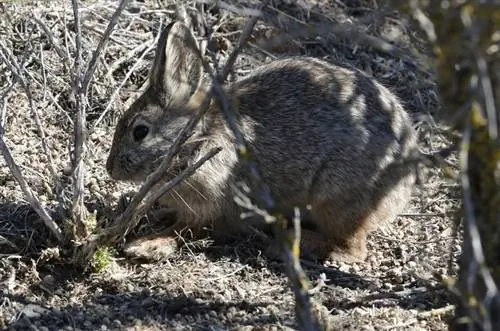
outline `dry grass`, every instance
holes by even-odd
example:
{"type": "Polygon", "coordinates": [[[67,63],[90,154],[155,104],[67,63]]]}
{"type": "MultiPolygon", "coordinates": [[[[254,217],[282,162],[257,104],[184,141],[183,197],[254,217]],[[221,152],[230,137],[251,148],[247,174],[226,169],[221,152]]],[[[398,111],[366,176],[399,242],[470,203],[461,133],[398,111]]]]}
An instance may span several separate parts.
{"type": "MultiPolygon", "coordinates": [[[[292,292],[288,288],[282,264],[262,257],[263,245],[255,238],[238,238],[228,243],[214,243],[208,240],[188,244],[165,261],[150,265],[134,265],[118,256],[104,274],[83,274],[69,268],[63,252],[57,253],[55,240],[26,202],[17,184],[2,160],[0,166],[0,325],[12,330],[33,329],[47,330],[70,329],[157,330],[171,328],[216,330],[225,329],[280,329],[295,326],[292,292]]],[[[377,231],[370,238],[370,257],[364,264],[323,266],[306,262],[304,267],[315,288],[314,298],[322,305],[318,308],[332,329],[365,330],[443,330],[453,309],[440,277],[455,274],[459,243],[453,232],[453,213],[459,206],[458,188],[434,167],[422,171],[422,181],[407,212],[389,227],[377,231]]],[[[377,1],[355,1],[317,1],[301,2],[275,1],[265,12],[265,20],[258,23],[249,44],[238,58],[233,70],[233,79],[245,74],[260,64],[275,58],[301,54],[318,56],[363,69],[392,89],[405,103],[412,114],[421,136],[421,147],[424,152],[436,152],[451,144],[435,122],[439,114],[433,74],[427,69],[425,44],[409,23],[393,12],[374,7],[377,1]],[[319,35],[293,35],[304,23],[316,24],[319,35]],[[327,34],[333,23],[341,23],[349,29],[327,34]],[[291,34],[285,44],[275,44],[273,37],[291,34]]],[[[22,66],[51,151],[51,161],[44,151],[26,94],[4,63],[0,63],[0,93],[6,142],[31,188],[54,218],[60,218],[56,196],[65,204],[71,200],[70,154],[68,149],[72,136],[70,69],[75,49],[72,9],[61,1],[46,1],[37,6],[22,2],[0,5],[0,40],[22,66]],[[56,192],[51,167],[55,169],[61,188],[56,192]]],[[[106,174],[104,165],[117,117],[140,92],[147,76],[160,26],[174,18],[174,1],[131,3],[125,10],[99,61],[88,95],[89,105],[86,119],[89,129],[85,204],[100,224],[107,222],[122,193],[136,188],[113,182],[106,174]]],[[[206,7],[202,16],[213,35],[207,49],[214,62],[221,67],[234,46],[246,21],[245,10],[256,6],[254,1],[240,1],[226,10],[206,7]]],[[[82,45],[85,60],[98,43],[116,6],[116,2],[93,1],[81,3],[82,45]]],[[[144,220],[138,232],[151,230],[152,225],[144,220]]],[[[446,160],[453,167],[456,163],[456,155],[451,155],[446,160]]],[[[186,1],[188,12],[199,5],[186,1]]]]}

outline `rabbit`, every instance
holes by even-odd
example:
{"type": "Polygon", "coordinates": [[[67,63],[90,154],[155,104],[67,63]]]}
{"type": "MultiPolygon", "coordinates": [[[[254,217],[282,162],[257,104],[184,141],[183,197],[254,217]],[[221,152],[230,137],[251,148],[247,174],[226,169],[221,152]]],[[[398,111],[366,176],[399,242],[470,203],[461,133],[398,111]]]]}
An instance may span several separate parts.
{"type": "MultiPolygon", "coordinates": [[[[273,197],[280,206],[300,208],[303,227],[301,243],[303,250],[318,258],[342,261],[364,261],[367,256],[367,235],[382,224],[394,220],[409,203],[416,178],[412,167],[406,162],[417,150],[417,135],[410,116],[396,95],[378,82],[361,71],[307,56],[297,56],[273,61],[256,69],[246,77],[223,87],[230,104],[239,115],[239,127],[259,168],[262,179],[268,186],[273,197]]],[[[118,121],[106,167],[113,180],[142,182],[155,170],[180,131],[199,108],[210,89],[203,77],[204,72],[193,31],[181,22],[174,21],[164,29],[158,43],[146,90],[129,108],[118,121]]],[[[164,178],[170,178],[198,160],[214,147],[222,147],[221,151],[199,168],[193,175],[160,198],[160,204],[175,209],[176,218],[171,231],[162,235],[141,238],[129,244],[131,255],[150,257],[152,252],[172,251],[171,244],[176,242],[174,232],[183,229],[197,229],[212,225],[232,232],[246,221],[240,218],[243,209],[234,202],[233,185],[244,178],[245,170],[239,160],[234,137],[225,120],[218,100],[214,97],[204,118],[178,154],[164,178]]]]}

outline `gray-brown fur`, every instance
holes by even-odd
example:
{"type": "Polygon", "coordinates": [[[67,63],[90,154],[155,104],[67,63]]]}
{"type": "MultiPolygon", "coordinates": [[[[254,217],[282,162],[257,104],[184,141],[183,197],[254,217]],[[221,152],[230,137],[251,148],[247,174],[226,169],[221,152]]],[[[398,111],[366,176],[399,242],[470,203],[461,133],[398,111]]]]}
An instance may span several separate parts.
{"type": "MultiPolygon", "coordinates": [[[[260,168],[263,180],[268,184],[274,197],[282,205],[301,207],[306,213],[303,220],[308,229],[304,231],[303,244],[308,251],[320,257],[331,256],[342,259],[364,259],[366,255],[366,234],[384,221],[390,221],[403,210],[410,198],[414,177],[411,167],[400,164],[404,159],[412,155],[416,149],[416,135],[410,118],[397,98],[387,89],[361,72],[307,57],[298,57],[273,62],[258,69],[249,76],[224,88],[236,112],[240,114],[242,131],[252,150],[260,168]]],[[[191,49],[181,42],[172,42],[173,31],[191,44],[195,43],[191,32],[178,22],[168,27],[159,44],[150,79],[150,87],[126,112],[118,123],[107,166],[108,171],[115,180],[143,181],[158,165],[158,158],[166,153],[177,134],[200,105],[207,88],[201,83],[201,65],[191,49]],[[132,131],[137,122],[149,127],[149,134],[139,142],[134,142],[132,131]],[[179,56],[174,59],[164,59],[169,56],[179,56]]],[[[173,192],[164,196],[162,203],[177,209],[179,226],[198,227],[223,219],[227,223],[240,224],[239,210],[233,201],[231,186],[242,172],[233,143],[233,137],[214,101],[204,120],[204,130],[198,130],[184,147],[170,173],[174,175],[186,165],[198,159],[214,146],[223,147],[223,151],[206,163],[190,178],[173,192]]]]}

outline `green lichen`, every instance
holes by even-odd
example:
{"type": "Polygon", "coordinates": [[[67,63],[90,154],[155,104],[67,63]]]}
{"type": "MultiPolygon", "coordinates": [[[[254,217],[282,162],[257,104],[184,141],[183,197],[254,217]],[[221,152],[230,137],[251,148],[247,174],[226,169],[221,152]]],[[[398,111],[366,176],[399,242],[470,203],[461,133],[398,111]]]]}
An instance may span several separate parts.
{"type": "Polygon", "coordinates": [[[113,260],[113,256],[117,253],[113,248],[107,246],[103,246],[98,248],[93,255],[91,261],[91,266],[94,272],[101,273],[108,270],[113,260]]]}

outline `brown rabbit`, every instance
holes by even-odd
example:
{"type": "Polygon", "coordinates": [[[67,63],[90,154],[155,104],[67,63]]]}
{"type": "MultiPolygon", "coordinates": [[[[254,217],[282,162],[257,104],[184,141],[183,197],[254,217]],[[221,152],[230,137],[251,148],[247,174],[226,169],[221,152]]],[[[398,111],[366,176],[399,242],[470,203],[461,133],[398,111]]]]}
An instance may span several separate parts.
{"type": "MultiPolygon", "coordinates": [[[[383,222],[393,220],[409,201],[415,178],[412,168],[403,162],[416,151],[416,136],[411,119],[396,96],[378,82],[359,71],[335,65],[311,57],[296,57],[273,62],[257,69],[250,75],[226,87],[225,91],[235,111],[239,112],[241,132],[252,149],[263,179],[280,205],[302,207],[303,222],[308,228],[302,232],[304,249],[320,258],[332,257],[343,260],[364,260],[367,254],[366,245],[367,233],[383,222]]],[[[141,182],[159,165],[160,157],[166,154],[175,138],[209,92],[202,80],[203,71],[200,59],[192,47],[196,42],[190,29],[177,21],[166,27],[160,39],[150,77],[149,87],[125,113],[118,123],[107,165],[108,172],[113,179],[141,182]]],[[[161,199],[161,204],[176,209],[177,219],[171,231],[185,227],[193,229],[212,224],[238,225],[246,221],[240,219],[240,210],[233,200],[232,184],[241,179],[242,171],[234,145],[234,138],[225,121],[217,101],[213,101],[204,119],[180,152],[168,175],[172,176],[200,158],[213,147],[220,146],[222,151],[198,169],[195,174],[161,199]]],[[[162,246],[175,242],[173,232],[169,236],[140,240],[129,246],[129,253],[150,257],[156,251],[172,249],[162,246]]]]}

